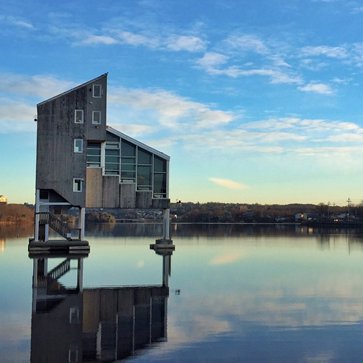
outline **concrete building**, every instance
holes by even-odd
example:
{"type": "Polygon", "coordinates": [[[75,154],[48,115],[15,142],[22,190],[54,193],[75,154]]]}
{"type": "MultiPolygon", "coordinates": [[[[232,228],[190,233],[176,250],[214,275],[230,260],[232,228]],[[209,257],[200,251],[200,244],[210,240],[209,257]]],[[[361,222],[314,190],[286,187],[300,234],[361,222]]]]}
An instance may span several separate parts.
{"type": "Polygon", "coordinates": [[[37,151],[36,174],[36,208],[35,241],[48,241],[48,230],[49,226],[67,238],[83,240],[84,230],[85,208],[136,208],[145,209],[154,208],[163,210],[165,227],[163,239],[169,240],[169,196],[168,192],[169,156],[138,141],[107,125],[107,73],[61,94],[37,104],[37,151]],[[79,223],[75,236],[72,231],[62,230],[60,222],[53,216],[51,212],[72,207],[79,208],[79,223]]]}

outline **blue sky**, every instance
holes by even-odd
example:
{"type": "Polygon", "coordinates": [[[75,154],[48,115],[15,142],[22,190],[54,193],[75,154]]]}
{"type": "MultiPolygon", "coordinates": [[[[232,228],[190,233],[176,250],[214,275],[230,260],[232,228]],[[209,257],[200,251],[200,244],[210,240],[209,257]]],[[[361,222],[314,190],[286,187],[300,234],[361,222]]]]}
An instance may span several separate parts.
{"type": "Polygon", "coordinates": [[[0,193],[8,196],[10,202],[34,202],[36,124],[33,120],[38,102],[109,71],[108,108],[108,124],[131,136],[164,152],[171,156],[170,200],[203,202],[212,201],[244,203],[284,203],[301,202],[346,204],[348,196],[355,204],[363,200],[363,104],[361,100],[363,91],[363,2],[344,0],[261,0],[255,2],[244,0],[170,0],[76,1],[2,0],[0,4],[0,43],[2,55],[0,65],[0,193]]]}

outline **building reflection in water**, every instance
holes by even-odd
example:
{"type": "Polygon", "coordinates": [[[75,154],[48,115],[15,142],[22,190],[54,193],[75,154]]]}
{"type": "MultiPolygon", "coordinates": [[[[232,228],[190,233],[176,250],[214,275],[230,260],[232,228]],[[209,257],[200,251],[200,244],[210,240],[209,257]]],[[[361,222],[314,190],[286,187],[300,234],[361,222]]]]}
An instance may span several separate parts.
{"type": "Polygon", "coordinates": [[[139,350],[149,346],[153,343],[167,341],[167,302],[169,294],[168,279],[170,274],[171,250],[157,254],[162,254],[163,264],[162,281],[161,285],[125,287],[83,289],[82,283],[83,277],[83,263],[86,256],[64,255],[63,261],[54,268],[48,272],[48,260],[56,256],[30,256],[33,260],[33,297],[31,339],[31,363],[50,362],[80,362],[113,361],[133,355],[139,350]],[[77,274],[75,287],[67,287],[60,283],[59,279],[72,270],[76,270],[77,274]]]}

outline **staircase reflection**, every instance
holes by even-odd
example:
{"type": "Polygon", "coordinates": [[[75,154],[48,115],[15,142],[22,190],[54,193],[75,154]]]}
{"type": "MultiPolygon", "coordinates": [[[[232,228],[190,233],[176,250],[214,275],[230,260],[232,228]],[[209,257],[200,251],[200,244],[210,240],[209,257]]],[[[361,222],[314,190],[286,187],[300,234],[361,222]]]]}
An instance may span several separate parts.
{"type": "Polygon", "coordinates": [[[31,363],[52,362],[111,362],[134,355],[142,349],[167,340],[167,304],[169,293],[168,281],[172,251],[161,252],[163,263],[162,281],[161,285],[83,289],[83,261],[86,256],[63,255],[63,261],[48,272],[48,265],[49,259],[61,256],[30,256],[33,260],[33,303],[31,335],[31,363]],[[72,270],[76,271],[76,283],[74,287],[67,287],[59,282],[59,278],[67,274],[72,270]]]}

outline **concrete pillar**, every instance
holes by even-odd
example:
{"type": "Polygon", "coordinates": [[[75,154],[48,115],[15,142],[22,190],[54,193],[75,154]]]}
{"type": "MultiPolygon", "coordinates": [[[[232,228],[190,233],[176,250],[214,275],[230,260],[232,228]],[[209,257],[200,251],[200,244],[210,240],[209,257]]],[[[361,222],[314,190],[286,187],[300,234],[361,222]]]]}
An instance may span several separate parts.
{"type": "Polygon", "coordinates": [[[39,189],[36,189],[35,202],[35,215],[34,234],[34,239],[35,241],[39,241],[39,228],[40,218],[38,212],[39,214],[40,208],[40,193],[39,189]]]}
{"type": "Polygon", "coordinates": [[[45,225],[44,238],[44,242],[47,242],[49,239],[49,224],[47,224],[45,225]]]}
{"type": "Polygon", "coordinates": [[[77,287],[80,293],[81,292],[83,291],[83,258],[79,258],[78,260],[77,273],[77,287]]]}
{"type": "Polygon", "coordinates": [[[166,240],[170,240],[170,209],[168,208],[163,210],[163,239],[166,240]]]}
{"type": "Polygon", "coordinates": [[[33,288],[36,288],[38,285],[38,258],[34,258],[33,261],[33,288]]]}
{"type": "Polygon", "coordinates": [[[163,277],[162,275],[163,281],[163,286],[164,286],[168,287],[169,283],[169,279],[171,267],[171,255],[164,255],[163,258],[163,277]]]}
{"type": "Polygon", "coordinates": [[[85,236],[85,208],[80,208],[79,221],[80,235],[80,239],[83,240],[84,240],[85,236]]]}

